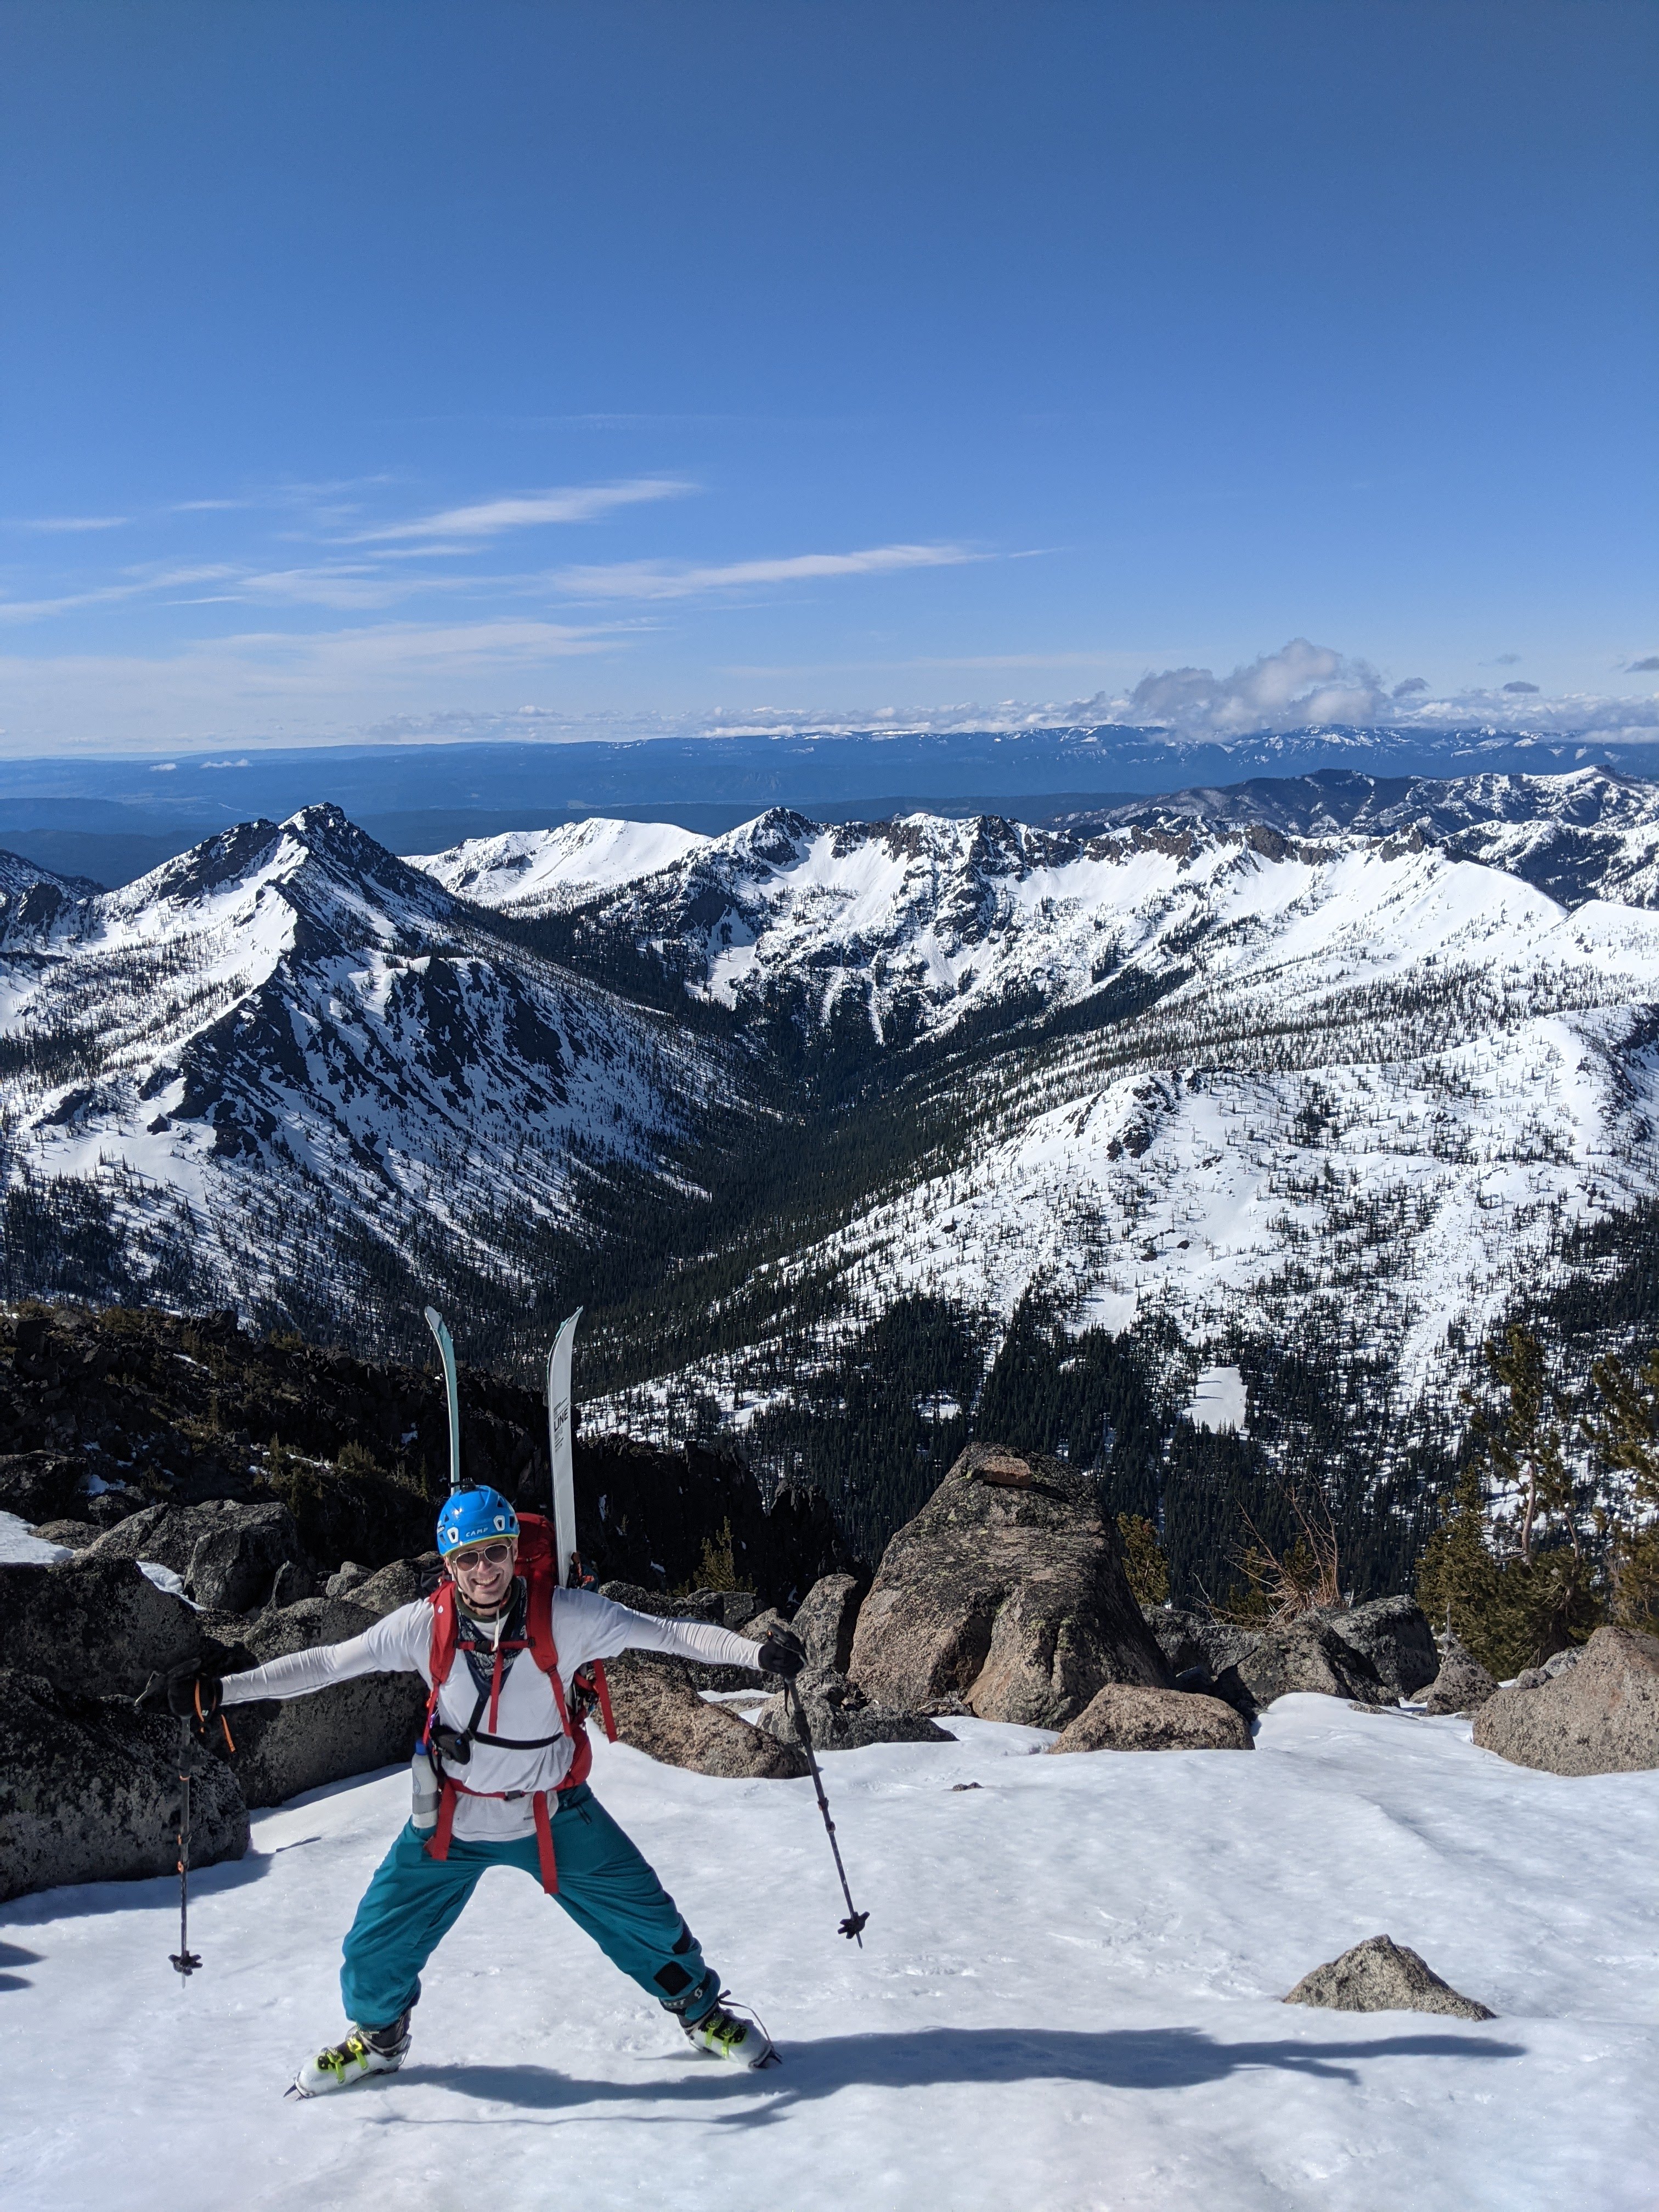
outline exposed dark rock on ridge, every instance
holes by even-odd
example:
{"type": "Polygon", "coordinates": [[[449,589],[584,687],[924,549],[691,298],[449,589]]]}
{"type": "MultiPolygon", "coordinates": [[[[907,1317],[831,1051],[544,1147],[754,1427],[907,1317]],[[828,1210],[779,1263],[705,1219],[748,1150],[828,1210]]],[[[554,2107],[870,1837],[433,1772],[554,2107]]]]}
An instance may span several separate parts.
{"type": "MultiPolygon", "coordinates": [[[[146,1310],[58,1307],[0,1314],[0,1506],[33,1523],[59,1518],[118,1519],[149,1505],[281,1504],[291,1514],[302,1553],[322,1579],[348,1559],[373,1570],[427,1551],[448,1478],[447,1421],[438,1373],[242,1334],[229,1313],[186,1321],[146,1310]],[[88,1499],[79,1490],[88,1475],[121,1486],[88,1499]]],[[[784,1490],[767,1512],[754,1480],[736,1454],[695,1446],[674,1454],[613,1437],[579,1439],[575,1446],[579,1535],[597,1576],[670,1589],[696,1578],[705,1542],[729,1523],[738,1577],[767,1604],[794,1605],[821,1576],[854,1567],[827,1506],[817,1493],[784,1490]]],[[[544,1509],[550,1493],[544,1407],[540,1395],[509,1380],[461,1368],[463,1461],[470,1479],[489,1483],[519,1504],[544,1509]]]]}

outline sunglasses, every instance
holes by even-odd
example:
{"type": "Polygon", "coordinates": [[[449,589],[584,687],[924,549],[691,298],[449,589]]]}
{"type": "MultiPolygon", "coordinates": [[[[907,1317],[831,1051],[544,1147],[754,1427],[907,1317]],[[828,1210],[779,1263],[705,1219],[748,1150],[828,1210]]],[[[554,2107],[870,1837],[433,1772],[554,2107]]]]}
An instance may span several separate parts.
{"type": "Polygon", "coordinates": [[[514,1545],[504,1540],[450,1554],[450,1564],[458,1570],[469,1571],[483,1566],[497,1567],[510,1561],[514,1554],[514,1545]]]}

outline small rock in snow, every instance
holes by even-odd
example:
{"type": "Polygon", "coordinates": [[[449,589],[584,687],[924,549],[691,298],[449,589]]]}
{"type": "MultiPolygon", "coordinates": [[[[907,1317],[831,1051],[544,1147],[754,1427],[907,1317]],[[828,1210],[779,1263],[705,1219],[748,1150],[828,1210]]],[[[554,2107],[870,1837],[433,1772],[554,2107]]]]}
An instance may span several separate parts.
{"type": "Polygon", "coordinates": [[[1497,2017],[1486,2006],[1461,1995],[1433,1972],[1413,1948],[1397,1945],[1385,1933],[1360,1944],[1306,1975],[1282,2001],[1347,2011],[1413,2010],[1481,2021],[1497,2017]]]}

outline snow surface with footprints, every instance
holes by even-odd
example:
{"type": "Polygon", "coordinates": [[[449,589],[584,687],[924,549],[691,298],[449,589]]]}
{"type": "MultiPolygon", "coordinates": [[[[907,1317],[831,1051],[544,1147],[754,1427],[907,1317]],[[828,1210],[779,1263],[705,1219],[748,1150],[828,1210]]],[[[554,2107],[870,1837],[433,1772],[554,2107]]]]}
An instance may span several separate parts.
{"type": "Polygon", "coordinates": [[[659,1869],[736,1994],[763,2013],[786,2063],[757,2075],[690,2055],[672,2024],[520,1876],[494,1871],[428,1971],[410,2061],[400,2075],[307,2105],[281,2094],[300,2059],[338,2032],[337,1947],[359,1893],[407,1810],[407,1776],[387,1772],[256,1816],[252,1851],[193,1883],[191,1936],[204,1968],[186,1986],[173,1975],[177,1886],[166,1881],[57,1890],[0,1908],[0,2190],[8,2206],[126,2212],[401,2212],[728,2204],[799,2212],[1020,2206],[1034,2212],[1650,2212],[1659,2201],[1659,1773],[1565,1780],[1510,1766],[1472,1746],[1468,1726],[1294,1696],[1268,1711],[1251,1755],[1164,1753],[1044,1758],[1040,1731],[955,1721],[952,1747],[880,1746],[825,1763],[856,1899],[872,1916],[861,1953],[836,1936],[842,1905],[807,1783],[715,1781],[600,1745],[594,1784],[659,1869]],[[1384,1929],[1498,2015],[1493,2021],[1287,2009],[1278,2000],[1308,1968],[1384,1929]]]}

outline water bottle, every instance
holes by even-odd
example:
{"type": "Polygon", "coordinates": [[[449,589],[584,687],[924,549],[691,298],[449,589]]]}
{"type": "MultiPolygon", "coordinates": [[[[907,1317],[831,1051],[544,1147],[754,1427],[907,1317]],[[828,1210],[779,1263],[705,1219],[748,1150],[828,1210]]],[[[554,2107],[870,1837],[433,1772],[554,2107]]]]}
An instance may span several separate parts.
{"type": "Polygon", "coordinates": [[[440,1784],[429,1756],[424,1746],[416,1746],[410,1763],[412,1796],[411,1825],[418,1835],[430,1835],[436,1828],[441,1799],[440,1784]]]}

